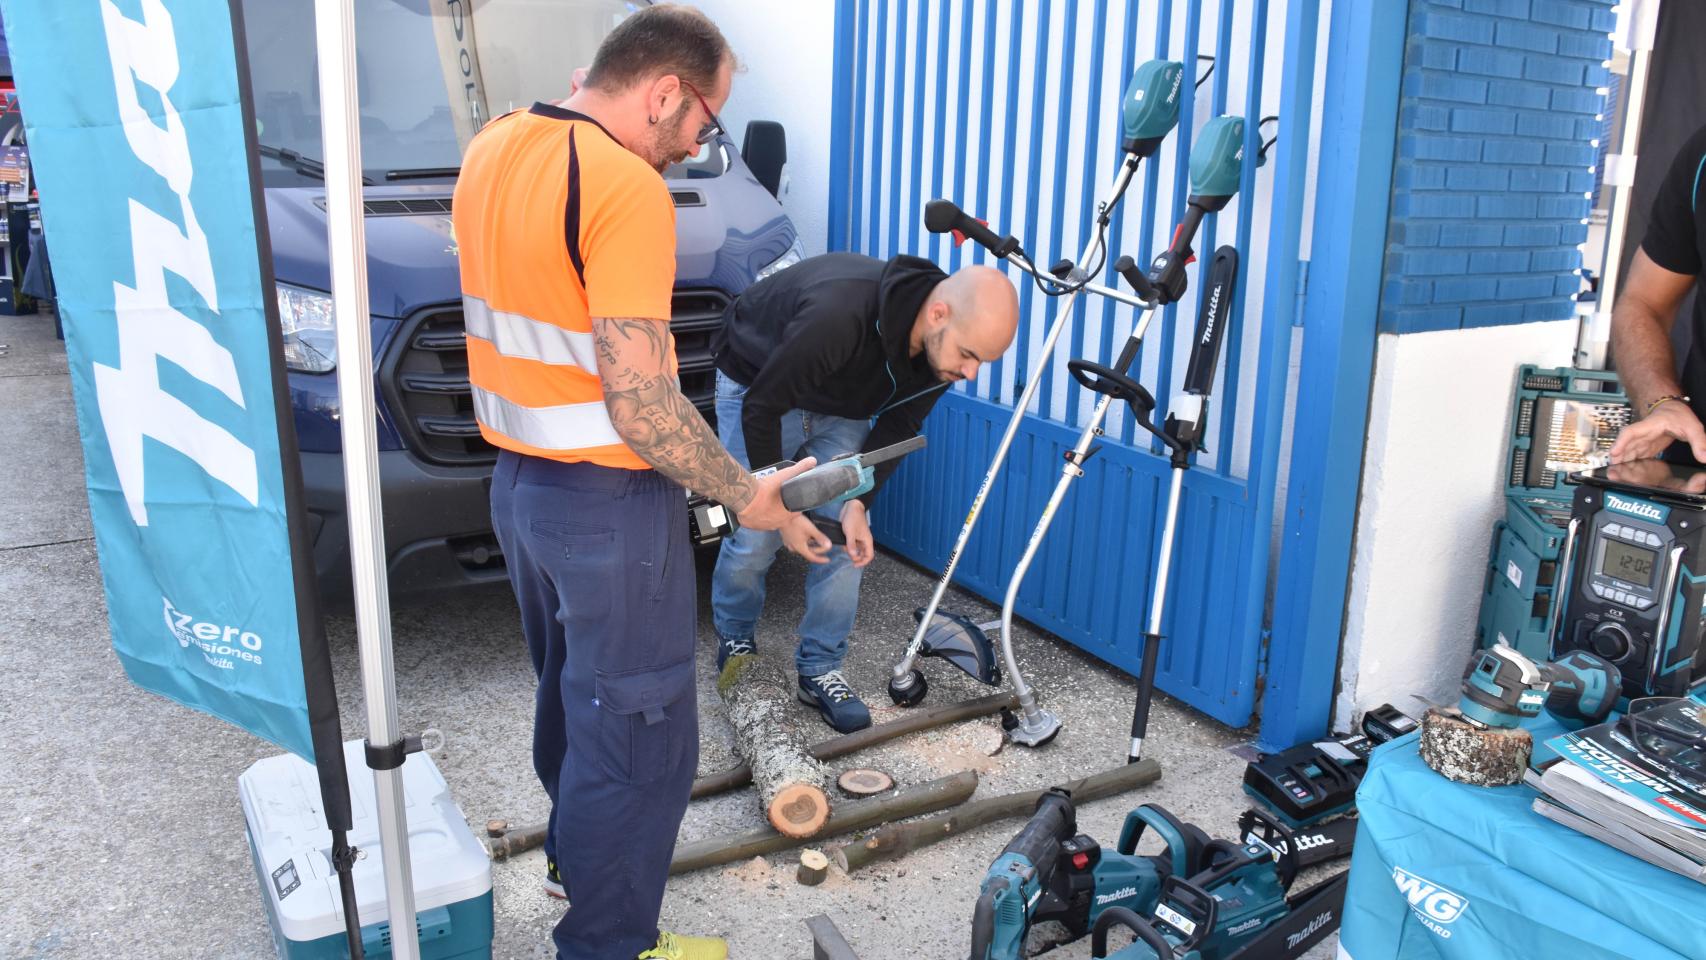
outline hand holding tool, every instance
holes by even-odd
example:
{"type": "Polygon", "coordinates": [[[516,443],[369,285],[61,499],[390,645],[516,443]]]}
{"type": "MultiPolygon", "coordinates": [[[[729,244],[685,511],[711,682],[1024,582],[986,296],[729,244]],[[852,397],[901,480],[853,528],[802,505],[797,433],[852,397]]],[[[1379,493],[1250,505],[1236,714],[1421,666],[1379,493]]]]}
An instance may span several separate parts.
{"type": "MultiPolygon", "coordinates": [[[[874,468],[877,464],[895,459],[924,447],[927,440],[922,436],[915,437],[872,451],[837,456],[783,483],[781,491],[783,505],[790,511],[803,512],[833,503],[857,497],[869,491],[874,486],[874,468]]],[[[759,477],[793,464],[790,460],[758,472],[759,477]]]]}

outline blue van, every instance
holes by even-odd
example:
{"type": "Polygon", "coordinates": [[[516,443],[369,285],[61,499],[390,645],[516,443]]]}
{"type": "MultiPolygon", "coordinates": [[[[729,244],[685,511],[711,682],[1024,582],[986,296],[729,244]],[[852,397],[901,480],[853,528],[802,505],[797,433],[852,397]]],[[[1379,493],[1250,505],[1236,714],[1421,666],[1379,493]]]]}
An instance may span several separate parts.
{"type": "MultiPolygon", "coordinates": [[[[451,202],[463,146],[488,118],[568,94],[574,67],[588,64],[605,34],[638,5],[604,0],[355,0],[373,359],[379,422],[379,467],[390,583],[393,593],[416,593],[504,580],[506,569],[489,521],[488,491],[495,450],[481,439],[472,413],[451,202]]],[[[311,0],[243,0],[245,27],[273,264],[317,570],[327,599],[348,596],[350,570],[342,472],[336,363],[311,0]]],[[[750,283],[801,259],[797,233],[777,200],[786,155],[780,126],[754,122],[739,152],[725,136],[665,174],[676,207],[678,256],[672,320],[682,388],[709,421],[714,418],[714,370],[709,345],[726,305],[750,283]]]]}

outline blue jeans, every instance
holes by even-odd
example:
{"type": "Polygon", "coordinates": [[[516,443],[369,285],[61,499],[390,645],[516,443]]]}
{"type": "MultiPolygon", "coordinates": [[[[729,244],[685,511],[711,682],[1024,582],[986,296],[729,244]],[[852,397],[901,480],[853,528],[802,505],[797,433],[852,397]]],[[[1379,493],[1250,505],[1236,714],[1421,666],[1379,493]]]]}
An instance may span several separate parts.
{"type": "MultiPolygon", "coordinates": [[[[854,566],[844,546],[833,546],[828,563],[808,565],[805,612],[798,627],[797,670],[802,676],[816,676],[841,667],[855,618],[862,570],[854,566]]],[[[778,532],[741,529],[723,541],[712,581],[712,603],[715,629],[720,636],[734,640],[751,640],[764,606],[766,574],[783,542],[778,532]]],[[[821,462],[840,454],[859,451],[869,431],[869,422],[795,410],[781,417],[781,441],[784,458],[814,456],[821,462]]],[[[720,439],[732,455],[750,469],[754,467],[748,460],[741,417],[745,386],[717,373],[716,409],[720,439]]],[[[843,503],[835,503],[813,512],[823,519],[837,523],[843,503]]]]}

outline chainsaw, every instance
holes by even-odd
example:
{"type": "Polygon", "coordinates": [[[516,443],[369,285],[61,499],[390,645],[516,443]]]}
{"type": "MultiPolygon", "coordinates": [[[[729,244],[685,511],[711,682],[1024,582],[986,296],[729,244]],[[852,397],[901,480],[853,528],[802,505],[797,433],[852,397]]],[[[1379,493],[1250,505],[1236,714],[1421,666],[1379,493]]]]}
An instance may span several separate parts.
{"type": "Polygon", "coordinates": [[[1117,846],[1110,851],[1077,830],[1074,807],[1069,792],[1056,787],[1042,795],[1031,819],[1009,843],[989,869],[981,887],[972,922],[971,960],[1020,960],[1029,930],[1045,921],[1058,921],[1075,940],[1086,935],[1105,912],[1114,906],[1147,913],[1155,907],[1166,877],[1192,875],[1233,845],[1209,839],[1201,829],[1181,822],[1158,805],[1146,804],[1128,813],[1117,846]],[[1145,830],[1153,830],[1167,844],[1164,853],[1140,856],[1134,852],[1145,830]]]}
{"type": "Polygon", "coordinates": [[[1298,869],[1297,846],[1290,830],[1261,811],[1251,809],[1239,821],[1244,844],[1222,846],[1204,870],[1190,877],[1166,876],[1156,903],[1147,916],[1123,905],[1101,912],[1092,930],[1092,957],[1116,960],[1296,960],[1338,927],[1349,874],[1345,871],[1294,896],[1287,896],[1298,869]],[[1120,926],[1130,930],[1137,940],[1110,955],[1108,948],[1109,933],[1120,926]]]}

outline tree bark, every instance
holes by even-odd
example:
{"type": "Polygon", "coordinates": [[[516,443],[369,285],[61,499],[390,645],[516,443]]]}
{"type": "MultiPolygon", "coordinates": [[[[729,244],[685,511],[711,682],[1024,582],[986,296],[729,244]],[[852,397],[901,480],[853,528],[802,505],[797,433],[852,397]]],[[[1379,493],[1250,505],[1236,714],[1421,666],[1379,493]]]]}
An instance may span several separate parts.
{"type": "MultiPolygon", "coordinates": [[[[827,761],[916,732],[993,714],[1005,707],[1017,707],[1017,700],[1009,693],[999,693],[959,703],[944,705],[923,710],[912,710],[896,719],[817,743],[809,748],[810,756],[821,761],[827,761]]],[[[743,764],[727,771],[698,778],[694,783],[691,794],[692,800],[715,795],[752,784],[752,772],[749,765],[743,764]]]]}
{"type": "MultiPolygon", "coordinates": [[[[848,874],[874,861],[898,858],[915,849],[930,845],[998,820],[1030,815],[1044,791],[1039,789],[994,797],[967,804],[950,812],[908,823],[891,823],[878,829],[862,841],[831,847],[824,852],[848,874]]],[[[1125,764],[1061,786],[1070,792],[1074,803],[1079,804],[1120,794],[1159,779],[1161,772],[1157,762],[1152,757],[1133,764],[1125,764]]]]}
{"type": "Polygon", "coordinates": [[[1533,745],[1532,735],[1523,728],[1488,728],[1471,724],[1455,709],[1430,708],[1424,715],[1418,753],[1430,767],[1448,779],[1478,786],[1505,786],[1520,782],[1528,767],[1533,745]]]}
{"type": "MultiPolygon", "coordinates": [[[[964,802],[977,788],[977,774],[968,770],[919,785],[902,789],[888,796],[843,804],[831,814],[821,833],[824,837],[848,832],[903,818],[936,811],[964,802]]],[[[677,847],[670,868],[673,875],[777,852],[799,846],[803,841],[765,828],[743,834],[703,840],[677,847]]]]}
{"type": "Polygon", "coordinates": [[[539,823],[529,826],[506,830],[501,836],[491,839],[488,845],[489,854],[493,860],[501,861],[542,845],[546,834],[546,823],[539,823]]]}
{"type": "Polygon", "coordinates": [[[804,735],[792,715],[794,695],[782,670],[752,654],[730,658],[716,684],[735,734],[737,752],[748,762],[768,821],[779,832],[794,839],[815,836],[829,819],[831,808],[825,785],[830,777],[822,762],[812,756],[804,735]]]}

